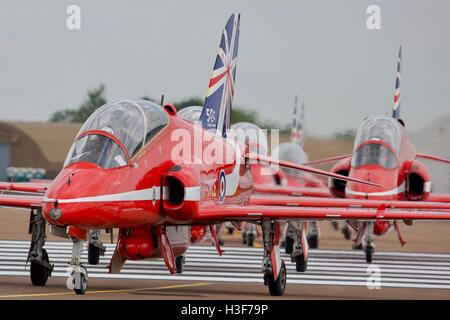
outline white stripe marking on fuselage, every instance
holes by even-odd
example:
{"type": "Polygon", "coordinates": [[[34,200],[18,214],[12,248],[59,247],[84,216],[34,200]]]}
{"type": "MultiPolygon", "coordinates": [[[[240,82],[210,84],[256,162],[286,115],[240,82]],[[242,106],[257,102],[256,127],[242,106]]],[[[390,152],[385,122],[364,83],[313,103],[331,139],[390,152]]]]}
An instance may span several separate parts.
{"type": "Polygon", "coordinates": [[[405,184],[404,182],[398,187],[390,190],[379,192],[362,192],[354,191],[346,187],[345,192],[346,194],[364,196],[382,196],[393,195],[401,193],[405,191],[405,184]]]}
{"type": "MultiPolygon", "coordinates": [[[[157,186],[153,186],[153,187],[145,189],[113,194],[68,199],[55,199],[44,197],[43,202],[53,202],[57,201],[59,203],[78,203],[101,202],[110,202],[133,201],[152,201],[161,200],[161,187],[157,186]]],[[[195,186],[193,187],[185,187],[185,201],[200,201],[200,186],[195,186]]],[[[163,200],[168,199],[168,188],[163,186],[163,200]]]]}

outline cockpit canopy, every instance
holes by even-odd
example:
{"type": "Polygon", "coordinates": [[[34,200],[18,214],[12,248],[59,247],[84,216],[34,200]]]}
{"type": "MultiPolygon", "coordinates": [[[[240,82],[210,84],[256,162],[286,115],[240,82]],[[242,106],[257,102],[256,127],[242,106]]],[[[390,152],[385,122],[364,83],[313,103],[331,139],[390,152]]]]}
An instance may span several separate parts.
{"type": "Polygon", "coordinates": [[[203,108],[202,106],[190,106],[182,109],[178,112],[177,113],[179,116],[185,119],[193,122],[198,121],[199,121],[203,108]]]}
{"type": "MultiPolygon", "coordinates": [[[[291,143],[282,143],[278,146],[272,151],[272,158],[277,158],[278,156],[280,160],[292,162],[298,164],[302,164],[308,162],[308,156],[304,150],[299,144],[290,142],[291,143]]],[[[283,167],[281,167],[283,171],[287,174],[294,175],[303,175],[302,171],[283,167]]]]}
{"type": "Polygon", "coordinates": [[[252,123],[246,122],[240,122],[232,125],[231,128],[229,137],[235,137],[239,142],[244,143],[247,138],[248,140],[250,151],[253,153],[267,155],[268,144],[266,135],[264,131],[258,126],[252,123]]]}
{"type": "Polygon", "coordinates": [[[357,168],[361,167],[365,165],[377,165],[383,168],[388,169],[394,169],[398,167],[398,162],[396,157],[394,153],[386,146],[380,143],[373,142],[375,143],[367,143],[360,146],[354,153],[352,159],[352,167],[357,168]]]}
{"type": "Polygon", "coordinates": [[[384,117],[370,117],[365,120],[359,130],[355,140],[354,151],[352,159],[352,167],[357,168],[362,166],[371,164],[380,166],[387,169],[395,169],[398,165],[397,155],[400,153],[401,144],[403,136],[403,129],[401,125],[396,119],[384,117]]]}
{"type": "Polygon", "coordinates": [[[119,100],[106,104],[95,111],[86,121],[80,130],[78,136],[71,149],[64,165],[76,162],[85,161],[94,163],[104,168],[112,168],[126,165],[129,161],[128,157],[134,156],[148,142],[160,131],[168,124],[169,120],[167,113],[156,103],[145,100],[135,99],[130,99],[126,100],[119,100]],[[91,131],[97,131],[97,133],[90,134],[91,131]]]}
{"type": "Polygon", "coordinates": [[[355,141],[354,147],[354,151],[362,144],[368,141],[381,141],[386,144],[392,147],[394,151],[398,154],[400,151],[401,144],[403,136],[403,128],[401,124],[397,120],[393,118],[383,117],[370,117],[365,119],[360,128],[357,134],[355,141]]]}

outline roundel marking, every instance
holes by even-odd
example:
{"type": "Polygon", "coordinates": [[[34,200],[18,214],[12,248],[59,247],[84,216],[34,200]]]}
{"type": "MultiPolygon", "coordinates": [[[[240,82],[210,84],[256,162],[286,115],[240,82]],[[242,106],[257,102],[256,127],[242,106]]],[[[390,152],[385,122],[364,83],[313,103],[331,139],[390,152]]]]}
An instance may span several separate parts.
{"type": "Polygon", "coordinates": [[[219,202],[222,203],[224,202],[226,191],[226,178],[224,170],[221,170],[219,177],[219,202]]]}

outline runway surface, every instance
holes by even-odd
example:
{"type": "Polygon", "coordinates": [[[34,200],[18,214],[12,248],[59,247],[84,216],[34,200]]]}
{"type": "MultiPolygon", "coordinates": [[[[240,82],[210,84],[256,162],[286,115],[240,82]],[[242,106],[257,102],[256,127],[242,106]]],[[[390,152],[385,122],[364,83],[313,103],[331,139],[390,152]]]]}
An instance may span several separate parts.
{"type": "MultiPolygon", "coordinates": [[[[308,270],[304,273],[295,272],[295,266],[287,256],[283,254],[288,270],[288,284],[366,287],[369,275],[374,271],[373,267],[379,267],[380,275],[381,288],[436,289],[450,293],[450,267],[450,254],[420,253],[392,252],[376,252],[373,264],[369,265],[365,261],[363,252],[357,251],[330,250],[311,250],[308,265],[308,270]],[[368,271],[370,265],[372,269],[368,271]]],[[[128,261],[120,274],[107,274],[107,267],[115,246],[107,244],[107,252],[101,259],[99,265],[93,266],[87,265],[86,250],[82,257],[83,263],[87,266],[90,279],[110,278],[117,279],[153,280],[178,282],[239,283],[258,284],[262,283],[261,266],[262,248],[225,247],[225,252],[222,257],[218,256],[214,248],[206,246],[195,246],[190,248],[187,254],[184,273],[173,276],[169,274],[162,260],[128,261]]],[[[4,241],[0,242],[0,276],[8,276],[29,277],[29,266],[25,265],[29,245],[27,241],[4,241]]],[[[52,277],[65,277],[71,255],[71,242],[47,242],[46,246],[51,262],[56,266],[52,277]]]]}

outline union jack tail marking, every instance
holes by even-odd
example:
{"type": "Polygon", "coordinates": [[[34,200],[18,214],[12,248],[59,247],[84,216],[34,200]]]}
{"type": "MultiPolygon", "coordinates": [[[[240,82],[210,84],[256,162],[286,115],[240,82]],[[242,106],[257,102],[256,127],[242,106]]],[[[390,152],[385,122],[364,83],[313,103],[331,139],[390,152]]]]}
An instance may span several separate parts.
{"type": "Polygon", "coordinates": [[[393,112],[392,117],[398,119],[400,116],[400,75],[401,71],[402,55],[402,49],[400,45],[398,60],[397,72],[395,85],[394,102],[393,108],[393,112]]]}
{"type": "Polygon", "coordinates": [[[226,136],[226,131],[230,128],[231,120],[232,101],[234,93],[234,88],[236,72],[236,65],[238,50],[240,17],[240,13],[233,13],[230,17],[223,31],[211,78],[209,83],[205,101],[200,119],[203,128],[215,130],[220,135],[226,136]]]}
{"type": "Polygon", "coordinates": [[[292,126],[291,133],[291,142],[296,143],[303,147],[304,142],[303,135],[304,110],[304,103],[302,102],[300,111],[298,111],[298,98],[295,94],[295,98],[294,113],[292,126]]]}

